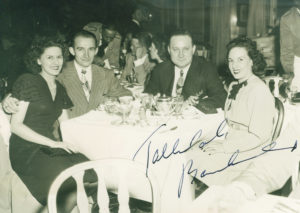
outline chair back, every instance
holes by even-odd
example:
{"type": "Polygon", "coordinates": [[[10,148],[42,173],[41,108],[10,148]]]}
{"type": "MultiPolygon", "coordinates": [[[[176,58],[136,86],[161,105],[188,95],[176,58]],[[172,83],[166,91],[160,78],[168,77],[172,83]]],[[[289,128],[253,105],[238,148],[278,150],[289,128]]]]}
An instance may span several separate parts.
{"type": "Polygon", "coordinates": [[[278,76],[267,76],[263,78],[263,79],[269,88],[272,93],[275,97],[280,97],[280,86],[284,83],[284,79],[283,81],[282,77],[278,76]]]}
{"type": "Polygon", "coordinates": [[[70,177],[73,177],[77,185],[77,206],[80,212],[89,212],[89,204],[87,196],[84,187],[83,178],[85,170],[94,169],[98,177],[97,202],[99,206],[99,212],[104,213],[109,213],[109,199],[107,190],[110,190],[110,187],[107,187],[108,183],[105,183],[105,174],[104,170],[108,168],[117,168],[118,174],[118,191],[119,213],[130,213],[129,204],[129,194],[127,184],[128,180],[125,179],[126,174],[126,170],[131,172],[132,171],[142,173],[146,180],[150,183],[150,187],[152,192],[152,212],[159,213],[160,211],[160,193],[157,180],[150,169],[146,175],[145,165],[128,159],[112,158],[108,158],[106,159],[102,159],[80,163],[73,166],[65,170],[59,174],[52,184],[49,191],[48,198],[48,207],[49,213],[57,213],[57,207],[56,203],[57,197],[57,193],[60,187],[64,181],[70,177]]]}
{"type": "Polygon", "coordinates": [[[277,118],[275,122],[275,125],[273,130],[272,141],[275,141],[277,139],[280,134],[282,128],[284,117],[284,108],[283,104],[279,98],[275,97],[275,105],[277,112],[277,116],[276,116],[277,118]]]}

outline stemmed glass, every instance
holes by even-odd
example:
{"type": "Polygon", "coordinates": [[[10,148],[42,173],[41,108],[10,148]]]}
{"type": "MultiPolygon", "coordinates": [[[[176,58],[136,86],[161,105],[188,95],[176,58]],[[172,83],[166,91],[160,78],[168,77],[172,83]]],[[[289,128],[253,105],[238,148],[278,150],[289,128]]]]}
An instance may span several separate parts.
{"type": "Polygon", "coordinates": [[[118,112],[121,114],[121,118],[122,118],[121,122],[119,123],[120,125],[129,124],[128,119],[128,117],[133,107],[132,103],[133,99],[133,97],[131,96],[124,96],[119,98],[119,103],[117,105],[118,112]]]}
{"type": "Polygon", "coordinates": [[[144,94],[141,96],[141,100],[142,106],[143,107],[147,110],[151,110],[153,105],[153,95],[148,94],[144,94]]]}
{"type": "Polygon", "coordinates": [[[148,125],[148,120],[149,114],[148,112],[152,113],[151,112],[154,100],[153,99],[153,95],[144,93],[143,93],[139,95],[140,102],[141,104],[139,112],[139,116],[141,120],[139,121],[146,122],[148,125]]]}

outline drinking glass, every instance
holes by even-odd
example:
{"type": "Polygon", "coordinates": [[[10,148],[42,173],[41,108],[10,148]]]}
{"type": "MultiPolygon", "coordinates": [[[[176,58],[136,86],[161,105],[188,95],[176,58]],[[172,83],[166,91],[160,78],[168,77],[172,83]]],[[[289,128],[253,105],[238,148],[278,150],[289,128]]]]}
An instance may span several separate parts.
{"type": "Polygon", "coordinates": [[[149,94],[144,94],[140,96],[142,105],[146,110],[151,110],[153,105],[153,96],[149,94]]]}
{"type": "Polygon", "coordinates": [[[175,116],[179,116],[183,114],[182,113],[184,106],[184,100],[183,96],[176,96],[178,97],[174,97],[173,100],[173,104],[174,114],[175,116]]]}
{"type": "Polygon", "coordinates": [[[118,103],[116,98],[105,97],[104,104],[104,109],[107,113],[111,114],[115,114],[117,111],[117,105],[118,103]]]}
{"type": "Polygon", "coordinates": [[[121,122],[118,124],[122,125],[125,124],[129,124],[128,120],[128,116],[129,116],[131,111],[133,107],[132,103],[133,99],[133,97],[131,96],[122,96],[124,97],[119,97],[119,103],[117,105],[118,112],[121,114],[121,118],[122,118],[121,122]]]}

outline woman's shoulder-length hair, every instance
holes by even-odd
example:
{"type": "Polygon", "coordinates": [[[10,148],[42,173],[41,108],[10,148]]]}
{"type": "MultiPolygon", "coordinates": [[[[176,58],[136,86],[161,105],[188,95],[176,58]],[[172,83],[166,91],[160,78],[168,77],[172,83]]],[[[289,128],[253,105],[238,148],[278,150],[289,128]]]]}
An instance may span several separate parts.
{"type": "Polygon", "coordinates": [[[234,48],[235,47],[240,47],[245,48],[248,54],[253,63],[252,69],[253,73],[259,77],[260,77],[264,76],[265,72],[266,62],[263,55],[260,52],[257,48],[257,46],[256,42],[246,37],[239,37],[232,40],[227,44],[226,48],[227,48],[226,60],[228,63],[228,57],[230,50],[234,48]]]}
{"type": "Polygon", "coordinates": [[[45,35],[36,35],[33,40],[24,57],[24,61],[27,69],[30,73],[36,74],[41,72],[41,67],[38,65],[37,60],[44,52],[46,48],[53,47],[57,47],[61,48],[64,60],[69,56],[68,47],[67,47],[65,38],[62,34],[58,33],[53,33],[55,34],[45,35]]]}

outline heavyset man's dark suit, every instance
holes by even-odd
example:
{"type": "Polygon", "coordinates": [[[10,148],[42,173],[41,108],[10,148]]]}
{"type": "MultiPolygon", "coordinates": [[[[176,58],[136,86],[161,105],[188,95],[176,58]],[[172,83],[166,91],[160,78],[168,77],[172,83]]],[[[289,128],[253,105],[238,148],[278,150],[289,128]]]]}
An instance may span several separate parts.
{"type": "MultiPolygon", "coordinates": [[[[182,91],[182,94],[185,100],[190,96],[195,95],[201,91],[203,91],[203,93],[200,97],[198,106],[196,107],[205,113],[210,113],[215,112],[215,108],[223,108],[225,101],[226,97],[226,93],[221,82],[214,66],[210,63],[199,57],[194,56],[190,67],[188,71],[182,91]],[[207,96],[207,98],[200,98],[207,96]]],[[[151,74],[150,80],[146,87],[144,92],[156,95],[158,93],[168,95],[166,96],[171,96],[174,82],[174,65],[171,61],[167,61],[157,65],[154,69],[151,74]]]]}

